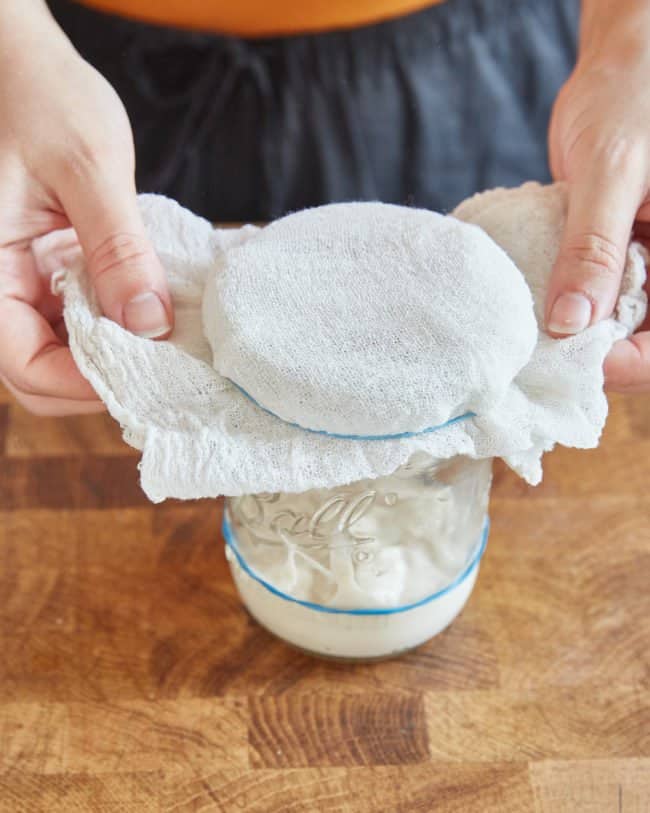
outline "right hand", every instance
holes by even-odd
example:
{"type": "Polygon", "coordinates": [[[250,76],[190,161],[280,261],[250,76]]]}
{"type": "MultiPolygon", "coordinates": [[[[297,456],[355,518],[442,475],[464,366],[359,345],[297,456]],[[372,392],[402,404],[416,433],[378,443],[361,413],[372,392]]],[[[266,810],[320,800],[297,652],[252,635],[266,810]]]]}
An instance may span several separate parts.
{"type": "Polygon", "coordinates": [[[110,84],[80,57],[46,11],[28,23],[21,22],[11,32],[0,32],[0,378],[24,406],[37,414],[58,415],[98,411],[104,408],[92,388],[77,369],[67,345],[60,300],[50,293],[49,270],[36,260],[31,248],[32,240],[51,231],[72,226],[86,258],[86,265],[104,315],[145,338],[164,338],[172,331],[173,311],[164,271],[149,241],[137,205],[134,177],[135,161],[131,129],[125,109],[110,84]]]}
{"type": "MultiPolygon", "coordinates": [[[[585,4],[581,26],[580,57],[573,72],[555,102],[549,133],[549,152],[554,179],[567,181],[568,211],[561,247],[549,282],[546,309],[547,331],[556,338],[575,334],[611,315],[618,297],[628,246],[634,226],[635,237],[647,242],[650,235],[650,89],[648,82],[650,59],[647,43],[650,32],[650,5],[646,3],[585,4]]],[[[608,356],[604,368],[607,390],[627,392],[650,392],[650,334],[645,325],[636,334],[617,343],[608,356]]]]}

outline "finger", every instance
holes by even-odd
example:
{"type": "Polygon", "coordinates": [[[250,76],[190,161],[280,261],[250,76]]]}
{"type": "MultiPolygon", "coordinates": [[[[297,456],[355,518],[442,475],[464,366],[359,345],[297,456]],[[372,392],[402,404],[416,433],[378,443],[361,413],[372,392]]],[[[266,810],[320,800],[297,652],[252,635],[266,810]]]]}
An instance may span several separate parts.
{"type": "Polygon", "coordinates": [[[0,302],[0,372],[14,388],[28,395],[48,396],[75,401],[98,401],[97,395],[78,370],[68,347],[64,346],[44,317],[23,301],[4,297],[0,302]]]}
{"type": "Polygon", "coordinates": [[[563,336],[579,333],[591,324],[610,315],[616,302],[632,227],[643,193],[640,170],[632,163],[623,170],[615,171],[611,164],[596,161],[570,183],[568,190],[568,213],[560,249],[549,283],[546,312],[546,325],[550,335],[563,336]]]}
{"type": "Polygon", "coordinates": [[[643,332],[634,335],[629,339],[620,341],[616,343],[605,360],[604,370],[606,390],[611,391],[629,393],[650,392],[650,332],[643,332]]]}
{"type": "Polygon", "coordinates": [[[62,204],[77,234],[86,258],[88,272],[91,276],[103,313],[137,335],[147,338],[161,338],[170,334],[173,324],[173,311],[164,270],[147,236],[138,207],[132,179],[123,177],[122,169],[111,174],[108,168],[75,175],[63,182],[59,192],[62,204]]]}
{"type": "MultiPolygon", "coordinates": [[[[63,313],[63,302],[60,293],[53,293],[52,279],[54,275],[66,269],[74,267],[83,262],[83,253],[74,229],[68,228],[63,230],[54,231],[33,240],[31,244],[31,254],[34,263],[35,275],[42,281],[43,293],[37,308],[45,317],[50,324],[54,325],[60,321],[63,313]]],[[[65,339],[64,344],[69,343],[65,339]]],[[[59,334],[55,328],[55,333],[59,334]]]]}
{"type": "Polygon", "coordinates": [[[23,408],[36,415],[44,417],[60,417],[74,415],[92,414],[104,412],[106,406],[100,401],[89,401],[73,400],[51,397],[26,394],[12,386],[8,380],[2,379],[4,384],[23,408]]]}
{"type": "Polygon", "coordinates": [[[564,87],[559,92],[553,105],[548,130],[548,159],[552,177],[554,181],[565,180],[564,151],[558,147],[562,143],[559,134],[559,119],[561,115],[560,111],[563,105],[563,98],[566,92],[564,87]]]}

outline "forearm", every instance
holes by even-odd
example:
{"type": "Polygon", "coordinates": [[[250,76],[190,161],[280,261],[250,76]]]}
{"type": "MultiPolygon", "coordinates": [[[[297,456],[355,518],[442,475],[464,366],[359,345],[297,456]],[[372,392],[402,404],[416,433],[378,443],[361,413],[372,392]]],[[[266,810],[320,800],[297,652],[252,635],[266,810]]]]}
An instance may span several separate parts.
{"type": "Polygon", "coordinates": [[[582,6],[579,41],[579,58],[597,59],[605,55],[611,55],[618,61],[633,57],[647,50],[650,34],[650,3],[646,0],[582,0],[582,6]]]}

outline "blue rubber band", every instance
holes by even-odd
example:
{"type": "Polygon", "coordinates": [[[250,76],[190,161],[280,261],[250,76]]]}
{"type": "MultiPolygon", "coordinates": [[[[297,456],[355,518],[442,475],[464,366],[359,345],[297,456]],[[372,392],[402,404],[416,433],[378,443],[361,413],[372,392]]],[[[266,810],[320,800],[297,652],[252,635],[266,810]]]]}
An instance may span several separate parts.
{"type": "Polygon", "coordinates": [[[298,599],[280,590],[256,574],[250,567],[238,549],[236,538],[230,522],[227,510],[224,510],[222,528],[222,533],[226,544],[234,554],[241,568],[251,578],[271,593],[281,598],[312,610],[331,614],[360,616],[389,615],[414,609],[440,598],[462,583],[478,566],[485,550],[488,540],[490,524],[489,517],[486,517],[480,540],[469,562],[463,571],[450,584],[436,592],[414,603],[397,607],[348,609],[332,607],[298,599]]]}
{"type": "Polygon", "coordinates": [[[350,440],[375,441],[407,439],[434,432],[450,426],[461,421],[476,417],[476,413],[470,411],[459,416],[455,417],[440,425],[430,427],[417,431],[410,431],[392,434],[380,435],[362,435],[333,433],[325,430],[312,429],[284,419],[262,405],[244,389],[230,379],[228,379],[232,386],[262,411],[290,426],[310,433],[339,439],[350,440]]]}

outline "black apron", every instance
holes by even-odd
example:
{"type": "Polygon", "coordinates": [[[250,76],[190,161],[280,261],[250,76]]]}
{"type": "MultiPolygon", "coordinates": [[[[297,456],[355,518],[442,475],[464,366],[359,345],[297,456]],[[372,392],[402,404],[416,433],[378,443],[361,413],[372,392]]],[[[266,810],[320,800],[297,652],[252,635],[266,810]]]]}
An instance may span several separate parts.
{"type": "Polygon", "coordinates": [[[451,0],[400,19],[346,31],[249,40],[148,25],[89,10],[67,0],[49,0],[52,12],[81,54],[111,82],[126,106],[135,134],[138,191],[164,193],[213,221],[269,220],[295,209],[342,200],[377,200],[447,211],[466,196],[484,188],[515,185],[530,179],[549,181],[546,135],[552,102],[575,61],[579,0],[451,0]]]}

